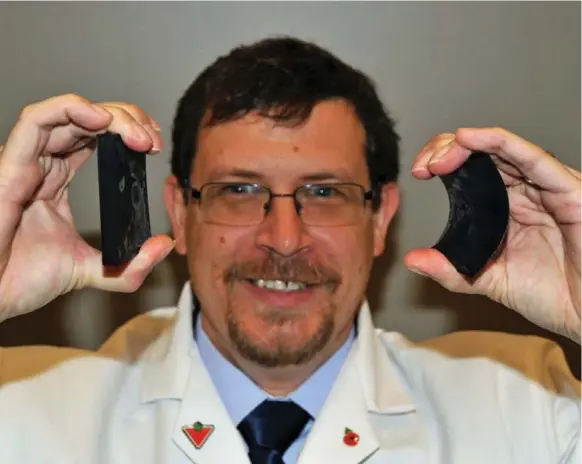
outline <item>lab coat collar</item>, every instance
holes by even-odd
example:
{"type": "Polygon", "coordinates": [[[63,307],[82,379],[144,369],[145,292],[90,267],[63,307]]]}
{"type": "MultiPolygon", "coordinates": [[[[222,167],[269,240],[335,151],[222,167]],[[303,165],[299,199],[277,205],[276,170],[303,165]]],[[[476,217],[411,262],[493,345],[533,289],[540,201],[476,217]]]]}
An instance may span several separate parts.
{"type": "MultiPolygon", "coordinates": [[[[190,284],[186,283],[183,288],[173,322],[169,330],[154,342],[145,356],[141,399],[142,403],[163,399],[181,399],[187,386],[188,377],[192,366],[192,356],[198,356],[194,342],[192,318],[192,294],[190,284]]],[[[396,363],[379,336],[380,329],[374,327],[368,303],[364,301],[359,312],[357,323],[358,335],[351,356],[358,372],[366,409],[370,412],[385,414],[398,414],[415,411],[415,406],[403,380],[398,371],[396,363]]]]}
{"type": "MultiPolygon", "coordinates": [[[[389,349],[384,344],[380,335],[382,331],[374,326],[368,302],[364,301],[358,314],[358,336],[354,347],[357,351],[356,364],[359,371],[366,406],[369,412],[384,414],[400,414],[415,411],[416,409],[409,391],[397,368],[396,360],[391,356],[389,349]]],[[[401,337],[392,337],[395,345],[405,346],[401,341],[401,337]]],[[[396,334],[383,334],[389,336],[396,334]]]]}
{"type": "Polygon", "coordinates": [[[141,402],[145,403],[165,399],[181,399],[186,388],[191,366],[190,354],[193,343],[192,307],[192,293],[189,281],[183,287],[176,310],[172,315],[172,321],[169,328],[152,344],[144,356],[143,376],[141,390],[141,402]]]}

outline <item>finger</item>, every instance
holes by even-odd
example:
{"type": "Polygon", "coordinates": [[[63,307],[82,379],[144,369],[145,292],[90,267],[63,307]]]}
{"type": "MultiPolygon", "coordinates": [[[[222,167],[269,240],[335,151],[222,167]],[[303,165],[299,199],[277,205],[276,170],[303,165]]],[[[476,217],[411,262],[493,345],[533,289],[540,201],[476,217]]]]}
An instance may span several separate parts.
{"type": "Polygon", "coordinates": [[[0,170],[3,166],[12,165],[18,165],[22,166],[29,165],[35,162],[44,149],[52,130],[56,127],[72,124],[90,133],[97,133],[105,131],[112,119],[112,115],[103,109],[87,100],[76,95],[63,95],[45,100],[28,106],[22,111],[18,120],[9,135],[0,158],[0,170]]]}
{"type": "Polygon", "coordinates": [[[404,263],[411,271],[431,278],[448,290],[453,292],[468,293],[477,293],[473,288],[444,256],[437,250],[431,248],[429,249],[417,249],[411,250],[404,255],[404,263]]]}
{"type": "Polygon", "coordinates": [[[104,109],[112,114],[113,118],[108,128],[108,131],[119,134],[126,145],[133,150],[141,152],[151,152],[154,147],[153,135],[146,128],[138,116],[137,118],[132,114],[128,112],[126,108],[114,106],[102,105],[104,109]]]}
{"type": "Polygon", "coordinates": [[[451,133],[444,133],[435,137],[425,145],[421,151],[416,156],[411,169],[411,173],[416,177],[422,179],[429,179],[433,174],[427,169],[427,165],[433,157],[437,156],[448,149],[454,141],[455,136],[451,133]]]}
{"type": "Polygon", "coordinates": [[[109,101],[100,103],[105,106],[112,106],[124,109],[130,114],[138,121],[145,125],[148,124],[158,131],[160,130],[160,125],[152,116],[147,113],[140,107],[126,102],[116,101],[109,101]]]}
{"type": "MultiPolygon", "coordinates": [[[[127,104],[118,106],[106,104],[99,104],[98,106],[109,113],[112,118],[107,131],[120,134],[121,138],[128,147],[136,151],[155,154],[161,152],[161,135],[150,126],[150,118],[141,110],[135,106],[127,104]]],[[[85,143],[85,149],[82,149],[82,139],[87,138],[87,133],[80,129],[69,125],[55,128],[51,134],[51,139],[47,145],[47,152],[56,153],[64,146],[70,145],[63,140],[70,140],[72,135],[79,138],[78,148],[71,147],[67,149],[68,153],[74,152],[69,158],[70,169],[74,172],[83,165],[95,150],[95,143],[85,143]]]]}
{"type": "MultiPolygon", "coordinates": [[[[432,150],[427,158],[422,160],[422,165],[419,164],[411,173],[416,177],[420,179],[428,179],[434,176],[438,176],[447,174],[453,171],[463,164],[468,158],[471,155],[472,151],[458,144],[456,138],[445,146],[438,150],[432,150]]],[[[522,183],[524,176],[518,168],[493,154],[492,159],[498,169],[503,181],[506,186],[512,186],[518,183],[522,183]]]]}
{"type": "Polygon", "coordinates": [[[153,153],[159,153],[163,148],[163,141],[161,137],[161,129],[159,123],[156,121],[142,109],[138,106],[123,102],[106,102],[102,104],[105,108],[111,107],[121,109],[129,114],[144,128],[150,137],[153,143],[152,149],[150,151],[153,153]]]}
{"type": "Polygon", "coordinates": [[[580,181],[581,179],[582,181],[582,173],[579,171],[566,165],[564,165],[569,172],[580,181]]]}
{"type": "MultiPolygon", "coordinates": [[[[99,103],[98,107],[108,112],[112,117],[111,122],[107,129],[111,132],[120,134],[125,144],[132,149],[142,152],[157,153],[161,151],[162,142],[160,133],[151,126],[151,118],[137,106],[128,104],[121,104],[99,103]]],[[[55,128],[52,132],[47,148],[48,153],[61,153],[62,146],[66,146],[65,153],[80,151],[83,145],[88,145],[90,154],[96,146],[83,141],[89,134],[80,128],[68,125],[55,128]],[[80,139],[75,145],[69,146],[63,140],[70,140],[72,136],[80,139]]],[[[88,157],[84,155],[83,160],[88,157]]]]}
{"type": "Polygon", "coordinates": [[[81,280],[79,284],[80,287],[91,287],[107,291],[124,292],[134,292],[140,287],[146,278],[151,272],[174,248],[174,240],[170,237],[166,235],[157,235],[148,239],[141,248],[139,253],[128,265],[119,276],[113,277],[108,276],[103,267],[101,253],[96,254],[83,263],[82,274],[81,280]]]}
{"type": "Polygon", "coordinates": [[[434,148],[438,145],[442,145],[450,142],[455,137],[454,133],[441,133],[431,138],[423,147],[417,154],[413,162],[413,167],[419,163],[419,161],[423,160],[429,152],[434,152],[434,148]]]}
{"type": "MultiPolygon", "coordinates": [[[[567,167],[540,147],[502,128],[465,128],[457,130],[455,140],[458,145],[470,151],[483,151],[495,154],[501,159],[518,169],[522,176],[530,180],[546,191],[563,192],[571,190],[578,181],[571,174],[567,167]]],[[[434,159],[429,168],[435,174],[440,173],[444,170],[450,172],[462,164],[463,160],[459,153],[452,152],[438,159],[434,159]]]]}

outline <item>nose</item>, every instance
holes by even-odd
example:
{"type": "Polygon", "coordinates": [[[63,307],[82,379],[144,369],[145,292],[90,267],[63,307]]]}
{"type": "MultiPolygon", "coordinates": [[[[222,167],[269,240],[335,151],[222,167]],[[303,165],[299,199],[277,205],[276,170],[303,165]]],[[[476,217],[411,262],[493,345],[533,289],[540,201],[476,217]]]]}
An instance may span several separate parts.
{"type": "Polygon", "coordinates": [[[310,243],[310,237],[296,209],[294,200],[290,197],[277,197],[272,200],[268,213],[259,228],[256,240],[258,247],[267,248],[283,256],[290,256],[298,253],[309,247],[310,243]]]}

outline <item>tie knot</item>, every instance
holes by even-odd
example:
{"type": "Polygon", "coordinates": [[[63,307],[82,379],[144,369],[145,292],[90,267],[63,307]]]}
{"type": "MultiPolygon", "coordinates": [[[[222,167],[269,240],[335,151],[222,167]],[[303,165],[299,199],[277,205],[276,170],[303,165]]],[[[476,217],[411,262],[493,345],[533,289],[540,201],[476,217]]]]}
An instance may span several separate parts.
{"type": "Polygon", "coordinates": [[[275,450],[282,455],[286,452],[287,448],[295,441],[311,417],[305,410],[295,403],[290,401],[283,401],[265,400],[246,416],[238,425],[238,429],[248,445],[250,454],[259,447],[268,450],[275,450]]]}

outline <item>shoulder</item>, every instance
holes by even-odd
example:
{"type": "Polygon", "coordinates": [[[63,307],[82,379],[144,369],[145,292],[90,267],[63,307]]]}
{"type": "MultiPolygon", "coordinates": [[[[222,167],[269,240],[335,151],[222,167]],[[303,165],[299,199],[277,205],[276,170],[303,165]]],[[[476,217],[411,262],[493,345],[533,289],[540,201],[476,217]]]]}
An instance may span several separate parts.
{"type": "Polygon", "coordinates": [[[0,386],[35,378],[59,369],[66,365],[73,364],[77,366],[77,371],[85,366],[125,364],[136,361],[147,349],[154,342],[167,331],[173,322],[176,308],[169,307],[156,309],[139,315],[131,319],[116,330],[99,349],[95,351],[68,347],[37,345],[8,347],[0,348],[0,386]]]}
{"type": "Polygon", "coordinates": [[[579,443],[580,417],[580,382],[571,371],[561,347],[555,342],[539,336],[520,335],[491,331],[461,331],[414,343],[398,334],[386,333],[380,335],[386,349],[413,395],[422,405],[438,417],[447,433],[462,440],[473,438],[482,444],[482,437],[498,437],[501,443],[507,443],[516,455],[539,455],[544,463],[559,456],[563,460],[579,443]],[[465,427],[466,423],[472,423],[470,434],[465,427]]]}
{"type": "Polygon", "coordinates": [[[398,340],[399,351],[420,364],[429,363],[436,363],[442,367],[458,371],[460,375],[476,370],[494,371],[501,375],[509,373],[536,382],[548,392],[580,396],[580,382],[572,373],[562,349],[556,342],[540,336],[515,334],[493,331],[459,331],[417,342],[411,341],[401,336],[387,336],[387,340],[398,340]]]}
{"type": "Polygon", "coordinates": [[[166,307],[152,310],[137,316],[133,318],[118,328],[98,350],[99,355],[117,359],[129,362],[133,362],[140,358],[147,349],[156,341],[170,330],[176,321],[177,307],[166,307]]]}

